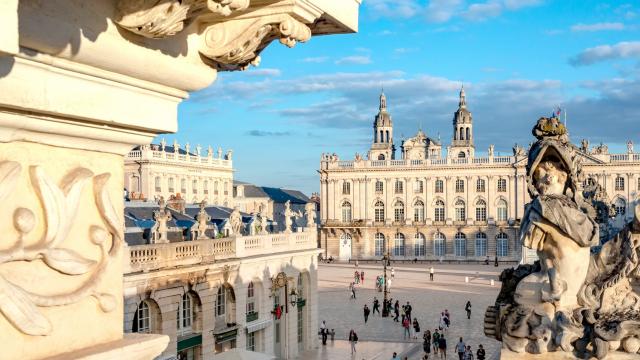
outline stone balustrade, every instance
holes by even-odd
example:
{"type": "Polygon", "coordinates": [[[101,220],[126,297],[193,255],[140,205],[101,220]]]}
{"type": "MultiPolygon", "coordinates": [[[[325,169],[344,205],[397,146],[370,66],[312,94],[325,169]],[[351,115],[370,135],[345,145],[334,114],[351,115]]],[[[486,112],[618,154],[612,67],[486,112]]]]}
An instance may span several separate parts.
{"type": "Polygon", "coordinates": [[[202,240],[169,243],[129,246],[124,257],[124,274],[140,272],[146,272],[154,270],[205,263],[211,263],[217,261],[252,256],[257,256],[283,252],[313,249],[317,248],[317,235],[315,229],[306,229],[302,232],[269,234],[202,240]]]}
{"type": "Polygon", "coordinates": [[[153,150],[132,150],[125,157],[126,160],[161,160],[165,162],[184,164],[186,163],[191,164],[198,164],[219,167],[232,169],[232,160],[228,160],[221,158],[217,158],[213,156],[204,156],[180,154],[169,152],[153,150]]]}

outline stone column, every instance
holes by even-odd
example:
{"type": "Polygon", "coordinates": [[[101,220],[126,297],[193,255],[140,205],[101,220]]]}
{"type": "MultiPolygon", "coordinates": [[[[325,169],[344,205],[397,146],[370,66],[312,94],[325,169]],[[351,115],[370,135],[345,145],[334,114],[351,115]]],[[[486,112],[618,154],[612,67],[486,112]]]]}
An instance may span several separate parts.
{"type": "Polygon", "coordinates": [[[335,194],[335,184],[336,180],[334,179],[329,179],[328,182],[328,196],[329,198],[328,211],[327,215],[329,220],[334,220],[336,219],[335,212],[336,203],[335,194]]]}

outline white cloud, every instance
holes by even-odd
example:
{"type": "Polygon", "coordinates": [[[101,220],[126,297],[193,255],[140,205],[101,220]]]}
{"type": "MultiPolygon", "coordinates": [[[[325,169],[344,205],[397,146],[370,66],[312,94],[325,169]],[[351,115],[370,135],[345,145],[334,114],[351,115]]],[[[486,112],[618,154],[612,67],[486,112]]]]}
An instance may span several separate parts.
{"type": "Polygon", "coordinates": [[[421,6],[417,0],[367,0],[363,3],[369,10],[372,17],[377,18],[381,17],[400,18],[409,18],[418,14],[422,10],[421,6]]]}
{"type": "Polygon", "coordinates": [[[355,64],[362,65],[369,64],[372,62],[369,55],[364,56],[358,55],[354,55],[352,56],[347,56],[339,59],[335,61],[335,64],[340,65],[355,64]]]}
{"type": "Polygon", "coordinates": [[[581,23],[571,26],[571,31],[576,32],[591,32],[613,30],[624,30],[625,26],[623,23],[617,22],[602,22],[604,23],[584,24],[581,23]]]}
{"type": "Polygon", "coordinates": [[[312,63],[321,63],[326,62],[329,58],[325,56],[320,56],[322,57],[309,57],[302,59],[303,62],[312,63]]]}
{"type": "Polygon", "coordinates": [[[244,73],[248,76],[280,76],[282,73],[280,69],[272,68],[255,68],[251,67],[244,73]]]}
{"type": "Polygon", "coordinates": [[[488,2],[486,3],[479,3],[471,4],[466,11],[462,12],[461,16],[466,19],[473,21],[482,21],[491,18],[499,16],[502,12],[503,8],[501,3],[495,2],[488,2]]]}
{"type": "Polygon", "coordinates": [[[462,0],[431,0],[425,10],[427,20],[431,22],[438,23],[445,22],[449,20],[459,11],[462,4],[462,0]]]}
{"type": "Polygon", "coordinates": [[[396,48],[395,50],[394,48],[394,53],[399,54],[403,54],[412,53],[418,51],[418,48],[396,48]]]}
{"type": "Polygon", "coordinates": [[[633,41],[631,42],[621,42],[614,45],[602,45],[586,49],[569,60],[570,64],[577,66],[588,65],[607,60],[625,58],[640,57],[640,41],[633,41]]]}
{"type": "Polygon", "coordinates": [[[541,0],[504,0],[504,5],[507,9],[511,10],[515,10],[526,7],[537,6],[542,4],[544,2],[541,0]]]}

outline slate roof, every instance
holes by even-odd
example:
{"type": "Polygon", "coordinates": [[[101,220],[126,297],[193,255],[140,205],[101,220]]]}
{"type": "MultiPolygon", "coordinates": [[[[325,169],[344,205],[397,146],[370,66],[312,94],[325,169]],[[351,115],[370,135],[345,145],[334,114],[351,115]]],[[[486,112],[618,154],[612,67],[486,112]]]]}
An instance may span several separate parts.
{"type": "MultiPolygon", "coordinates": [[[[166,145],[164,149],[165,153],[174,153],[174,147],[171,145],[166,145]]],[[[162,150],[161,144],[151,144],[150,146],[155,147],[153,148],[157,147],[157,150],[154,151],[162,151],[161,148],[162,150]]],[[[184,145],[178,149],[179,154],[182,155],[186,155],[187,153],[183,148],[184,145]]],[[[190,151],[189,154],[191,156],[197,156],[197,154],[193,152],[190,151]]],[[[140,146],[136,146],[133,150],[140,150],[140,146]]]]}
{"type": "Polygon", "coordinates": [[[279,203],[285,203],[287,200],[294,204],[305,204],[311,201],[310,199],[300,191],[296,190],[283,189],[279,188],[262,187],[262,189],[274,202],[279,203]]]}

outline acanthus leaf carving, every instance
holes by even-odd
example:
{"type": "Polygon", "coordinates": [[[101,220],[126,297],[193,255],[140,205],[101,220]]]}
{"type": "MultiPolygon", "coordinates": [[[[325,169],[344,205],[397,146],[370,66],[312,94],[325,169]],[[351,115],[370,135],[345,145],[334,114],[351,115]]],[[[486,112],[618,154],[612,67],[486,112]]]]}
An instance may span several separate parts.
{"type": "Polygon", "coordinates": [[[52,328],[51,324],[40,312],[22,289],[10,283],[0,276],[0,311],[7,319],[10,323],[25,334],[38,336],[50,334],[52,328]]]}
{"type": "Polygon", "coordinates": [[[79,275],[87,273],[96,262],[92,260],[84,258],[75,251],[68,249],[50,249],[43,254],[43,260],[48,266],[62,273],[72,275],[79,275]]]}

